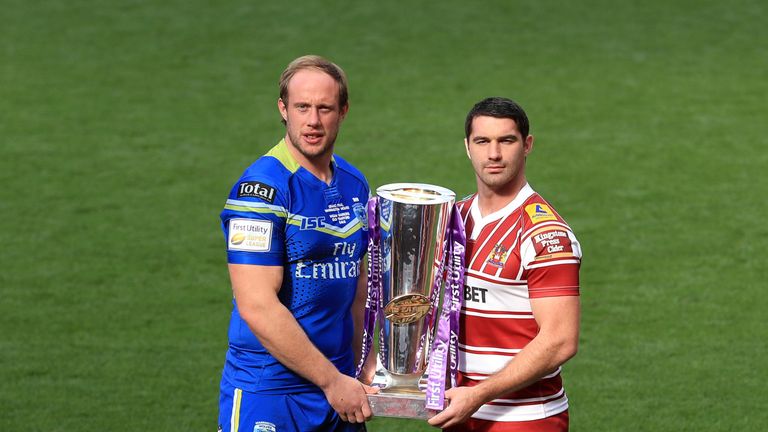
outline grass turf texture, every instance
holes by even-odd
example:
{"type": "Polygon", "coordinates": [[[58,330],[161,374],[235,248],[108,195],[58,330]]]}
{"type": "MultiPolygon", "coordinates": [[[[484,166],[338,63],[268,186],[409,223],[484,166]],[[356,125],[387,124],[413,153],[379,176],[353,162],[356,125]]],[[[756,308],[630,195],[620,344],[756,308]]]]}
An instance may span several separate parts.
{"type": "MultiPolygon", "coordinates": [[[[225,347],[230,295],[218,215],[229,188],[244,167],[274,144],[283,132],[275,106],[277,76],[288,61],[304,53],[324,54],[344,67],[349,75],[352,107],[338,142],[337,151],[362,169],[373,187],[398,180],[441,184],[463,195],[473,191],[474,181],[461,145],[464,115],[473,103],[489,94],[514,97],[528,110],[537,144],[528,164],[529,181],[570,221],[586,250],[582,274],[583,328],[579,355],[564,368],[574,431],[691,431],[758,430],[768,425],[763,381],[766,376],[765,253],[768,249],[765,167],[767,16],[764,2],[662,1],[630,2],[488,2],[481,6],[452,1],[428,3],[298,2],[109,2],[4,0],[0,17],[0,264],[0,430],[55,431],[215,430],[219,378],[225,347]]],[[[419,431],[431,429],[415,421],[378,419],[369,424],[369,431],[419,431]]]]}

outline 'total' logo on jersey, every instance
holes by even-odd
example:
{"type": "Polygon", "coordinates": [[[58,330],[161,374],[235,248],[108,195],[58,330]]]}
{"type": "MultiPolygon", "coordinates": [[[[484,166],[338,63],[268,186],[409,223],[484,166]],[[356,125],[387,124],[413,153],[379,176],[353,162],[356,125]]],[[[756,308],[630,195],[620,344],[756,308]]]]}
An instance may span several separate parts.
{"type": "Polygon", "coordinates": [[[540,203],[534,203],[536,204],[531,204],[525,207],[525,210],[531,220],[534,224],[537,223],[550,220],[556,220],[557,218],[552,211],[548,205],[540,203]]]}
{"type": "Polygon", "coordinates": [[[255,181],[247,181],[245,182],[241,182],[238,186],[238,191],[237,198],[250,197],[259,198],[270,203],[274,203],[275,194],[276,192],[274,187],[255,181]]]}

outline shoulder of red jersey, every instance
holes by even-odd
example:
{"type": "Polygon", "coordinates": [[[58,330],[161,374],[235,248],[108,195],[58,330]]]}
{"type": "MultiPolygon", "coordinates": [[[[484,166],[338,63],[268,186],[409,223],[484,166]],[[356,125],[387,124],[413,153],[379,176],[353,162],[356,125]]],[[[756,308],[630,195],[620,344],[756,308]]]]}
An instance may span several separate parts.
{"type": "Polygon", "coordinates": [[[571,228],[549,203],[537,194],[535,193],[522,204],[523,232],[521,238],[521,252],[523,264],[526,268],[533,266],[545,266],[557,263],[578,263],[581,258],[581,250],[580,245],[571,228]]]}
{"type": "Polygon", "coordinates": [[[466,196],[457,202],[456,204],[462,217],[462,219],[466,219],[466,217],[470,210],[472,203],[476,196],[476,194],[473,194],[466,196]]]}
{"type": "Polygon", "coordinates": [[[565,220],[560,216],[550,203],[545,200],[537,193],[533,193],[521,206],[522,216],[521,214],[523,231],[522,233],[523,241],[533,234],[551,230],[563,230],[572,232],[572,230],[565,220]]]}
{"type": "Polygon", "coordinates": [[[552,206],[537,193],[533,193],[522,205],[523,211],[524,226],[529,228],[535,225],[550,221],[555,221],[567,225],[564,220],[555,210],[552,206]]]}

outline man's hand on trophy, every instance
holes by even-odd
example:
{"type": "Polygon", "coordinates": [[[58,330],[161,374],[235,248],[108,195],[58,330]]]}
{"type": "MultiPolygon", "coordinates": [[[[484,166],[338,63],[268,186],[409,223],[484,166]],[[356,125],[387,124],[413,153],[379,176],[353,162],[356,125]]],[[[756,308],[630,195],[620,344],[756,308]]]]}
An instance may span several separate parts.
{"type": "Polygon", "coordinates": [[[428,423],[433,426],[440,428],[446,428],[456,426],[461,424],[468,420],[473,413],[482,406],[483,402],[473,387],[455,387],[446,391],[445,398],[448,405],[444,410],[429,419],[428,423]]]}
{"type": "MultiPolygon", "coordinates": [[[[376,371],[377,367],[377,357],[376,353],[372,351],[369,354],[361,370],[358,380],[364,384],[368,386],[372,385],[376,371]]],[[[378,386],[373,388],[378,392],[378,386]]]]}
{"type": "Polygon", "coordinates": [[[323,390],[328,401],[332,407],[339,415],[342,420],[351,423],[362,423],[368,420],[372,417],[372,412],[367,399],[366,394],[373,393],[377,393],[379,389],[368,386],[353,378],[339,373],[323,390]]]}

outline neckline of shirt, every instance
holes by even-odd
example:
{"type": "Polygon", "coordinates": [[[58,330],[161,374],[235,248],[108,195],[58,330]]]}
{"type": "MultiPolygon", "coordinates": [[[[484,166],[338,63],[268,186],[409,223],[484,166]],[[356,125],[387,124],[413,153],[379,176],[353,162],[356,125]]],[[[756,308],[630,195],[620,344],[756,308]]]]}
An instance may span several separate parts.
{"type": "Polygon", "coordinates": [[[504,217],[510,214],[516,209],[520,207],[527,199],[535,193],[535,192],[527,182],[512,200],[502,208],[494,212],[482,217],[479,207],[479,198],[477,195],[471,204],[470,211],[474,224],[470,239],[476,239],[479,235],[482,229],[488,224],[504,217]]]}
{"type": "Polygon", "coordinates": [[[301,179],[305,181],[310,186],[314,188],[323,190],[332,187],[336,184],[336,179],[338,170],[338,166],[333,155],[331,161],[332,174],[330,182],[327,183],[315,176],[315,175],[300,164],[296,160],[290,152],[285,138],[280,140],[277,146],[289,160],[285,162],[289,164],[285,167],[294,173],[298,173],[301,179]]]}

